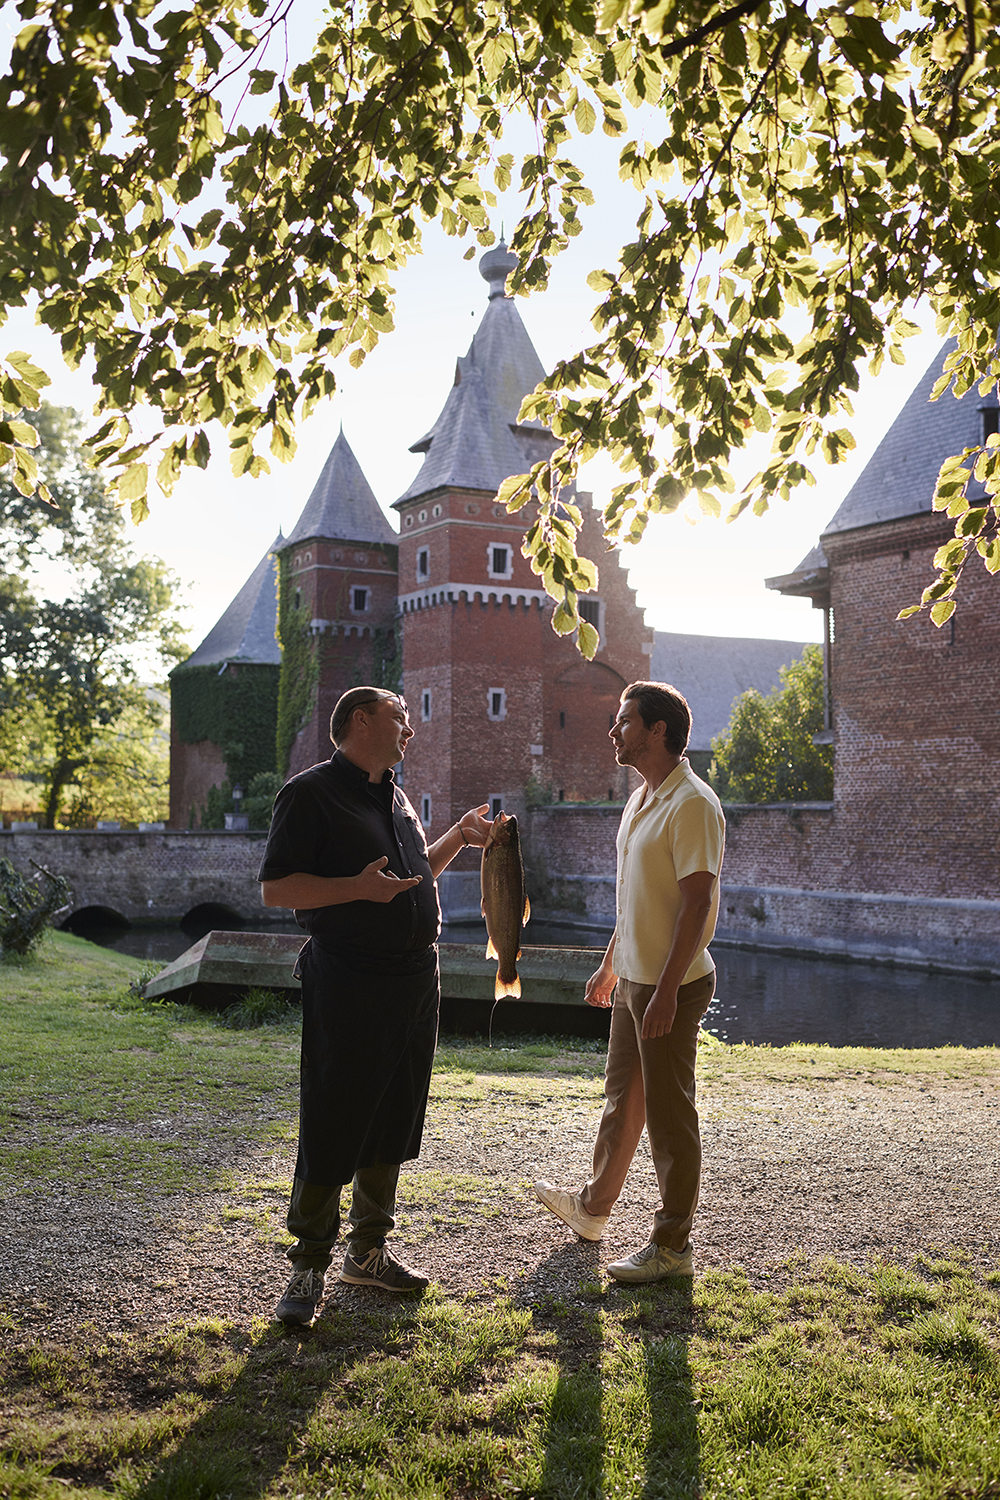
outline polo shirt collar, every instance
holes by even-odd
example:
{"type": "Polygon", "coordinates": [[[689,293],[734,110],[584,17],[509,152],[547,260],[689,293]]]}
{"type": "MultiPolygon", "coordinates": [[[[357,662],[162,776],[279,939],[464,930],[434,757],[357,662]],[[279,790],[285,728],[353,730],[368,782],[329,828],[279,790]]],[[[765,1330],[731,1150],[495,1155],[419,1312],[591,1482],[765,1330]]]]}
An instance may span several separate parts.
{"type": "Polygon", "coordinates": [[[365,787],[377,787],[395,783],[394,771],[390,768],[380,782],[372,782],[369,773],[357,765],[337,749],[330,758],[331,763],[337,767],[344,776],[365,787]]]}
{"type": "Polygon", "coordinates": [[[680,763],[659,785],[653,792],[651,798],[647,799],[648,802],[654,798],[663,798],[669,796],[687,776],[690,769],[689,764],[686,759],[682,759],[680,763]]]}

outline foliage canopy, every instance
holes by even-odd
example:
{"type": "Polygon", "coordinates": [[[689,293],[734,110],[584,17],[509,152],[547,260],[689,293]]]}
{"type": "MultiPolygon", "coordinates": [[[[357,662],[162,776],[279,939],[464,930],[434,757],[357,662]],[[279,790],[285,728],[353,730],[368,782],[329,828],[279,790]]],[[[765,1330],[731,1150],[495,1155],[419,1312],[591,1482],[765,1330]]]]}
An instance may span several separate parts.
{"type": "MultiPolygon", "coordinates": [[[[538,494],[525,548],[559,606],[556,629],[577,628],[576,592],[594,586],[595,569],[575,553],[577,514],[554,506],[579,462],[606,449],[626,474],[604,513],[608,540],[638,539],[650,513],[672,511],[693,491],[706,512],[761,510],[811,480],[814,454],[834,463],[851,447],[851,399],[862,367],[902,360],[913,301],[927,296],[954,347],[942,386],[991,389],[1000,370],[999,33],[991,0],[816,0],[741,0],[727,7],[700,0],[478,0],[333,0],[310,57],[289,63],[281,37],[294,0],[205,0],[181,8],[165,1],[19,0],[22,27],[0,93],[0,308],[34,302],[71,362],[93,359],[101,395],[96,455],[115,469],[118,494],[142,517],[152,474],[168,495],[186,464],[206,465],[212,424],[222,425],[237,473],[258,473],[295,453],[295,422],[334,389],[337,358],[359,365],[392,323],[392,277],[420,246],[424,221],[490,245],[494,190],[519,189],[524,209],[511,243],[521,260],[514,290],[539,290],[591,200],[577,146],[595,127],[622,140],[620,171],[638,193],[636,229],[615,266],[593,270],[595,341],[560,364],[523,410],[550,422],[563,444],[551,462],[503,486],[512,508],[538,494]],[[729,462],[756,435],[771,435],[771,456],[737,496],[729,462]],[[502,139],[513,115],[533,122],[533,145],[516,160],[502,139]]],[[[937,624],[950,615],[961,570],[972,555],[1000,571],[1000,446],[996,439],[947,463],[934,501],[957,521],[924,601],[937,624]],[[964,490],[972,469],[986,482],[990,502],[970,507],[964,490]]],[[[0,387],[6,412],[36,406],[44,375],[11,354],[0,387]]],[[[0,430],[22,494],[33,486],[30,425],[12,418],[0,430]]],[[[590,655],[597,641],[584,621],[580,643],[590,655]]]]}
{"type": "Polygon", "coordinates": [[[822,648],[810,644],[799,659],[780,669],[781,686],[764,695],[753,688],[736,698],[728,728],[712,740],[714,765],[710,780],[720,799],[736,802],[765,803],[797,801],[829,801],[833,795],[833,745],[812,743],[824,723],[824,681],[822,648]]]}
{"type": "Polygon", "coordinates": [[[15,483],[0,481],[0,751],[3,767],[43,782],[45,827],[53,827],[60,815],[81,826],[95,817],[116,816],[137,820],[163,817],[169,747],[162,726],[165,702],[141,682],[137,651],[155,676],[184,653],[176,609],[175,580],[160,560],[134,556],[126,543],[122,514],[105,493],[103,480],[86,466],[77,414],[42,403],[37,417],[42,471],[47,475],[52,504],[33,508],[15,483]],[[65,583],[60,599],[43,596],[54,582],[65,583]],[[66,790],[73,789],[70,807],[64,807],[66,790]]]}

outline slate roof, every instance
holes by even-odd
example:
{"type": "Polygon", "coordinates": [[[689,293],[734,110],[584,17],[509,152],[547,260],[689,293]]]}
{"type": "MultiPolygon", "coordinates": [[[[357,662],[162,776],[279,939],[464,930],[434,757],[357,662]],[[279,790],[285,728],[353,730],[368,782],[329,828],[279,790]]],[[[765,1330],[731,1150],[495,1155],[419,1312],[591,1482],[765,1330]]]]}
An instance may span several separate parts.
{"type": "Polygon", "coordinates": [[[523,397],[535,388],[545,373],[513,301],[503,291],[507,276],[517,265],[516,259],[502,244],[481,258],[478,269],[491,286],[489,305],[466,355],[457,359],[454,384],[436,423],[409,450],[426,456],[418,473],[395,507],[440,487],[451,486],[494,493],[507,476],[524,471],[551,451],[556,441],[539,421],[518,424],[517,416],[523,397]]]}
{"type": "Polygon", "coordinates": [[[226,610],[201,643],[180,667],[218,665],[230,661],[280,665],[281,653],[276,637],[277,589],[274,553],[286,543],[280,531],[278,536],[226,610]]]}
{"type": "MultiPolygon", "coordinates": [[[[824,536],[929,511],[939,468],[947,457],[982,441],[982,407],[997,408],[996,392],[982,398],[975,385],[959,400],[947,391],[935,402],[928,401],[932,386],[942,372],[945,357],[955,345],[950,342],[941,347],[824,532],[824,536]]],[[[983,494],[982,487],[974,482],[969,489],[970,495],[983,494]]]]}
{"type": "Polygon", "coordinates": [[[709,750],[713,738],[728,726],[735,697],[752,687],[765,694],[780,684],[779,668],[792,663],[800,657],[807,643],[772,639],[732,638],[669,633],[656,631],[650,669],[651,680],[671,683],[687,698],[692,714],[691,749],[709,750]]]}
{"type": "Polygon", "coordinates": [[[314,537],[370,543],[398,543],[398,535],[379,505],[341,428],[320,475],[300,516],[283,547],[314,537]]]}

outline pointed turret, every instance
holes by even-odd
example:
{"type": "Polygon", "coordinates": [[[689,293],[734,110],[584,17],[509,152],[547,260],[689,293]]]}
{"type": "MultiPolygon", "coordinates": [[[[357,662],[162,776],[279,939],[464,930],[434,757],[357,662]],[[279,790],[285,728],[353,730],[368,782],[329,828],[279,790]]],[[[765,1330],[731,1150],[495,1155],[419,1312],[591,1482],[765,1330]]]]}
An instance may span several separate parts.
{"type": "Polygon", "coordinates": [[[512,299],[505,292],[506,281],[518,262],[503,243],[480,259],[479,271],[490,287],[488,307],[466,355],[457,359],[454,384],[435,424],[409,451],[426,455],[421,469],[396,506],[446,486],[494,493],[509,475],[521,472],[551,452],[556,441],[539,421],[517,422],[521,401],[544,377],[545,372],[512,299]]]}
{"type": "Polygon", "coordinates": [[[341,428],[321,473],[301,514],[284,546],[288,546],[309,538],[323,538],[375,544],[380,543],[396,544],[397,536],[377,501],[341,428]]]}
{"type": "Polygon", "coordinates": [[[192,667],[234,662],[278,665],[282,659],[276,636],[276,614],[277,600],[274,555],[286,543],[279,529],[278,535],[231,603],[200,644],[181,666],[192,667]]]}

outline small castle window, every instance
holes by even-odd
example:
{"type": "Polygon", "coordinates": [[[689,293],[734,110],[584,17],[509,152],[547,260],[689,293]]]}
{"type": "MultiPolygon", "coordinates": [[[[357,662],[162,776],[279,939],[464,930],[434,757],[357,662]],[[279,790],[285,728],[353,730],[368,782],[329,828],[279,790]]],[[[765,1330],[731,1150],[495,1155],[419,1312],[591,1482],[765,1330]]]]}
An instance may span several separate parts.
{"type": "Polygon", "coordinates": [[[408,515],[405,519],[405,526],[409,528],[413,526],[414,522],[414,519],[412,515],[408,515]]]}
{"type": "Polygon", "coordinates": [[[505,507],[498,504],[493,507],[493,515],[496,517],[502,517],[505,513],[505,507]]]}
{"type": "Polygon", "coordinates": [[[559,716],[559,725],[560,729],[564,729],[566,721],[566,715],[565,711],[560,711],[559,716]]]}
{"type": "Polygon", "coordinates": [[[429,722],[432,717],[432,694],[430,689],[423,689],[421,696],[421,717],[423,722],[429,722]]]}
{"type": "Polygon", "coordinates": [[[355,559],[358,564],[365,565],[368,560],[366,552],[359,552],[355,554],[355,559]]]}
{"type": "Polygon", "coordinates": [[[428,794],[424,794],[421,798],[421,821],[424,827],[429,829],[432,819],[432,797],[428,794]]]}
{"type": "Polygon", "coordinates": [[[352,610],[355,612],[366,612],[368,608],[368,588],[352,588],[352,610]]]}
{"type": "Polygon", "coordinates": [[[467,515],[476,515],[479,511],[479,505],[472,503],[467,503],[465,509],[467,515]]]}
{"type": "Polygon", "coordinates": [[[489,819],[494,821],[502,810],[503,804],[503,799],[502,794],[492,793],[488,795],[489,808],[489,819]]]}
{"type": "Polygon", "coordinates": [[[488,689],[487,699],[488,717],[493,721],[502,721],[506,716],[506,693],[502,687],[492,687],[488,689]]]}
{"type": "Polygon", "coordinates": [[[427,518],[427,512],[425,508],[418,513],[418,520],[421,522],[426,522],[427,518]]]}
{"type": "Polygon", "coordinates": [[[429,575],[429,548],[421,548],[417,554],[417,574],[418,578],[427,578],[429,575]]]}
{"type": "Polygon", "coordinates": [[[294,606],[297,611],[300,607],[301,599],[301,592],[300,588],[295,590],[294,606]]]}
{"type": "Polygon", "coordinates": [[[502,578],[506,579],[512,577],[512,561],[513,549],[509,546],[490,543],[487,549],[488,576],[492,578],[502,578]]]}
{"type": "Polygon", "coordinates": [[[604,607],[599,599],[587,599],[581,598],[578,602],[578,610],[581,620],[590,624],[598,633],[599,637],[603,634],[603,619],[604,607]]]}
{"type": "Polygon", "coordinates": [[[435,504],[432,510],[432,516],[437,519],[442,513],[442,508],[440,504],[435,504]]]}
{"type": "Polygon", "coordinates": [[[989,437],[1000,433],[1000,408],[996,407],[979,407],[982,420],[982,443],[986,444],[989,437]]]}

